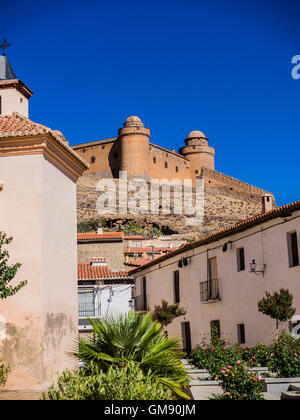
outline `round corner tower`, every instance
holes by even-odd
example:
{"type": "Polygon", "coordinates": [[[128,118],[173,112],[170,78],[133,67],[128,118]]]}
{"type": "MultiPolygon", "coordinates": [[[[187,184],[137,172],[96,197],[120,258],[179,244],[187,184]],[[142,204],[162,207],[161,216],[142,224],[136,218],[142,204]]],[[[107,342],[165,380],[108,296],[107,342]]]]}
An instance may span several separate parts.
{"type": "Polygon", "coordinates": [[[149,164],[150,148],[149,144],[150,132],[149,128],[144,127],[143,122],[136,116],[132,116],[127,119],[122,128],[119,129],[118,136],[120,143],[121,158],[120,163],[120,171],[127,171],[127,177],[138,176],[149,177],[149,164]]]}
{"type": "Polygon", "coordinates": [[[205,134],[200,131],[191,131],[185,140],[185,146],[180,149],[180,153],[187,158],[190,162],[190,166],[191,174],[192,178],[193,178],[200,174],[203,167],[211,170],[215,170],[215,164],[214,160],[215,154],[215,148],[208,146],[208,139],[205,134]]]}

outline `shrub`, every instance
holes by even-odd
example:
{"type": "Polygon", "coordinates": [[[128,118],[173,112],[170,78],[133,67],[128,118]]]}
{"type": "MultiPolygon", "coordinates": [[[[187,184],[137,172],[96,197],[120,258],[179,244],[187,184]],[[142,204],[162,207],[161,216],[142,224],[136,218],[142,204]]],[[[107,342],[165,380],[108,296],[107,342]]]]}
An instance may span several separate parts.
{"type": "Polygon", "coordinates": [[[234,366],[230,365],[222,368],[216,378],[220,381],[223,392],[223,395],[214,395],[212,399],[233,400],[262,400],[264,399],[262,394],[264,385],[263,386],[262,377],[258,376],[250,370],[247,364],[238,360],[234,366]]]}
{"type": "Polygon", "coordinates": [[[152,314],[152,318],[154,321],[156,320],[161,324],[165,326],[170,324],[175,318],[182,316],[186,314],[186,310],[178,305],[180,304],[178,303],[169,305],[167,301],[163,300],[162,300],[160,305],[155,305],[154,310],[152,314]]]}
{"type": "Polygon", "coordinates": [[[122,367],[127,366],[129,362],[134,362],[138,363],[145,374],[149,371],[158,378],[161,383],[167,384],[182,397],[188,397],[183,393],[183,389],[188,383],[188,379],[182,363],[180,359],[181,353],[178,352],[179,346],[179,340],[174,338],[167,338],[163,331],[163,326],[156,321],[152,321],[150,313],[142,316],[132,311],[127,314],[112,317],[102,318],[95,321],[90,320],[93,327],[93,333],[91,337],[85,340],[79,340],[79,351],[72,354],[86,364],[87,371],[91,363],[97,364],[98,367],[105,372],[111,365],[122,367]]]}
{"type": "Polygon", "coordinates": [[[210,344],[204,343],[200,345],[196,346],[191,355],[190,362],[195,366],[200,369],[207,369],[210,375],[210,378],[214,380],[224,365],[231,365],[238,359],[239,355],[236,347],[228,346],[225,340],[220,339],[214,334],[210,344]]]}
{"type": "Polygon", "coordinates": [[[273,344],[271,347],[271,359],[268,366],[270,371],[276,374],[280,377],[300,377],[300,339],[295,339],[285,331],[282,331],[278,338],[279,339],[274,340],[273,344]]]}
{"type": "Polygon", "coordinates": [[[74,372],[66,371],[58,378],[57,386],[53,385],[48,389],[48,392],[43,394],[43,400],[170,400],[175,398],[172,392],[162,384],[149,371],[146,375],[136,363],[130,363],[127,367],[119,368],[111,366],[105,373],[94,367],[91,374],[87,376],[82,369],[74,372]]]}
{"type": "Polygon", "coordinates": [[[249,366],[254,367],[254,366],[263,367],[267,367],[271,359],[271,350],[269,346],[262,343],[258,343],[256,346],[252,347],[247,347],[243,349],[241,347],[241,359],[246,362],[249,366]]]}
{"type": "Polygon", "coordinates": [[[0,387],[5,385],[7,378],[8,374],[10,371],[10,367],[5,365],[5,364],[0,361],[0,387]]]}

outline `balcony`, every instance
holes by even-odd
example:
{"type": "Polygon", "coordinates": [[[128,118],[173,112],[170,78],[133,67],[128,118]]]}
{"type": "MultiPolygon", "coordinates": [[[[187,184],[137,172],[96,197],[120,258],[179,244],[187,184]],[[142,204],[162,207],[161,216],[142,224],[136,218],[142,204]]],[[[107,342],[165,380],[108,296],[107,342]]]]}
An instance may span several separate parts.
{"type": "Polygon", "coordinates": [[[213,279],[208,281],[200,283],[200,301],[203,303],[208,302],[212,302],[220,300],[219,287],[219,279],[213,279]]]}
{"type": "Polygon", "coordinates": [[[100,316],[100,311],[98,307],[93,306],[93,304],[87,303],[79,303],[78,308],[78,314],[79,318],[99,318],[100,316]]]}
{"type": "Polygon", "coordinates": [[[134,310],[137,312],[147,312],[148,310],[147,300],[147,296],[141,295],[139,295],[134,298],[134,310]]]}

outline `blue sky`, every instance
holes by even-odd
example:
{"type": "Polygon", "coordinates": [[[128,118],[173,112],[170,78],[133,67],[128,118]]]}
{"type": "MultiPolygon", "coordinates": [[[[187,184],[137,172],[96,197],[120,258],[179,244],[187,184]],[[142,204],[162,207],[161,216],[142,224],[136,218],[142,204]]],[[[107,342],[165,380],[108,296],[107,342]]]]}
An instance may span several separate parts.
{"type": "Polygon", "coordinates": [[[300,147],[299,107],[300,97],[300,81],[291,78],[291,58],[300,52],[300,2],[296,0],[148,0],[132,1],[120,0],[52,1],[15,0],[12,6],[8,1],[1,5],[1,20],[0,35],[13,44],[7,54],[15,72],[34,92],[30,107],[30,119],[62,131],[72,144],[115,136],[126,118],[131,115],[138,115],[151,130],[151,140],[167,148],[179,148],[190,131],[198,129],[205,133],[216,150],[216,169],[222,172],[273,192],[279,206],[300,199],[299,163],[300,147]]]}

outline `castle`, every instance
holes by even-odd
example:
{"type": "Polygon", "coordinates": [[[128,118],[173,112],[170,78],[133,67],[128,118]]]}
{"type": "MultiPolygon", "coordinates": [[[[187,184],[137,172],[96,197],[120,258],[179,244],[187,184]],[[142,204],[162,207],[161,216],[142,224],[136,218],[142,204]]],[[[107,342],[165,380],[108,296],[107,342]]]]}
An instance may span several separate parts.
{"type": "Polygon", "coordinates": [[[205,191],[215,189],[220,191],[235,194],[252,201],[261,203],[262,198],[265,194],[269,196],[269,210],[274,203],[274,197],[266,191],[223,174],[215,170],[215,149],[209,145],[208,138],[200,131],[191,131],[184,141],[186,145],[179,149],[179,153],[176,153],[175,149],[169,150],[150,142],[150,131],[137,116],[130,116],[125,122],[122,128],[118,129],[118,137],[112,138],[71,146],[90,166],[84,175],[96,175],[100,178],[109,177],[118,178],[120,171],[127,171],[128,178],[141,176],[149,180],[154,179],[166,180],[170,182],[175,179],[179,179],[182,183],[186,179],[191,179],[194,185],[197,178],[204,178],[205,191]]]}

